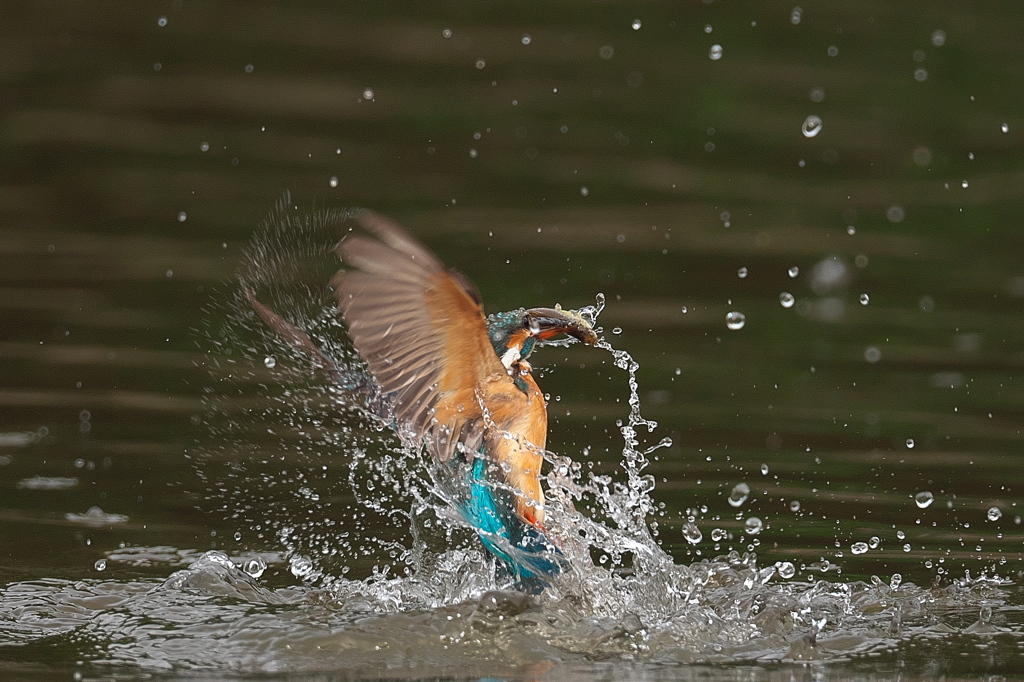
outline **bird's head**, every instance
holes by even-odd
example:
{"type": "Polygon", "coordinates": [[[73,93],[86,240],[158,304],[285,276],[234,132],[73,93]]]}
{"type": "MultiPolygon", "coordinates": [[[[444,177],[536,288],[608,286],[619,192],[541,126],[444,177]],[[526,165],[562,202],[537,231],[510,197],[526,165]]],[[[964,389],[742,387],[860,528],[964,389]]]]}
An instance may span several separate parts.
{"type": "Polygon", "coordinates": [[[598,338],[592,327],[578,312],[555,308],[519,309],[487,316],[487,330],[493,346],[506,369],[510,369],[513,365],[531,354],[537,341],[549,339],[562,334],[569,335],[589,345],[597,344],[598,338]]]}

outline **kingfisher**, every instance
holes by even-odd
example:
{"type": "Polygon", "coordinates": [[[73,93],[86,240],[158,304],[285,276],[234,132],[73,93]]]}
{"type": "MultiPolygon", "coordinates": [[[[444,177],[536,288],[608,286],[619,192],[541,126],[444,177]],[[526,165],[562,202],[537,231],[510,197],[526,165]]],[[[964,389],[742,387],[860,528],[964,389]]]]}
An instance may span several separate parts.
{"type": "MultiPolygon", "coordinates": [[[[352,342],[387,401],[391,423],[400,434],[422,448],[436,461],[442,492],[497,560],[498,569],[524,591],[539,592],[565,567],[565,558],[545,529],[545,496],[541,481],[548,426],[546,400],[537,383],[528,359],[538,343],[564,334],[592,346],[599,340],[590,323],[575,311],[552,308],[519,309],[485,316],[481,295],[472,282],[456,270],[445,268],[439,259],[397,223],[366,209],[352,214],[359,228],[347,234],[334,249],[343,265],[331,281],[340,316],[346,324],[352,342]]],[[[304,333],[245,293],[258,313],[288,341],[313,355],[322,366],[331,365],[304,333]]]]}

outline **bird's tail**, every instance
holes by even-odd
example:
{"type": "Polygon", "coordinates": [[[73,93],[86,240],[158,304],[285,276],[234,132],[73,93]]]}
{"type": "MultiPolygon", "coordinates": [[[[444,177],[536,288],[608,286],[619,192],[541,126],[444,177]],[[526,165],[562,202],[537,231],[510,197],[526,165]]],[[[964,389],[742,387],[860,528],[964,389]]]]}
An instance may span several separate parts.
{"type": "Polygon", "coordinates": [[[468,523],[473,526],[485,547],[499,560],[498,570],[514,580],[515,586],[524,592],[536,594],[549,585],[549,580],[561,572],[566,562],[564,555],[542,530],[522,520],[505,504],[501,504],[496,497],[493,483],[489,483],[486,476],[488,462],[482,457],[476,457],[469,475],[470,482],[468,499],[460,507],[460,511],[468,523]]]}

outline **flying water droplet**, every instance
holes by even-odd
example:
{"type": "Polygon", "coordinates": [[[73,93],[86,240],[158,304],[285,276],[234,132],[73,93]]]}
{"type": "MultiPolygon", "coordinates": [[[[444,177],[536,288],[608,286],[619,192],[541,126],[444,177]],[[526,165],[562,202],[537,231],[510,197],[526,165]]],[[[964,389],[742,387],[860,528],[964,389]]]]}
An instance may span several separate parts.
{"type": "Polygon", "coordinates": [[[1006,123],[1002,123],[1000,127],[1002,133],[1009,133],[1009,125],[1006,123]]]}
{"type": "Polygon", "coordinates": [[[818,135],[822,129],[822,119],[816,115],[809,115],[802,124],[802,134],[807,138],[812,138],[818,135]]]}
{"type": "Polygon", "coordinates": [[[290,558],[289,567],[290,572],[297,578],[312,577],[315,572],[312,561],[308,557],[295,555],[290,558]]]}
{"type": "Polygon", "coordinates": [[[869,540],[869,547],[872,549],[877,549],[880,545],[880,539],[876,536],[872,536],[869,540]]]}
{"type": "Polygon", "coordinates": [[[745,324],[745,316],[742,312],[732,311],[728,313],[727,312],[726,321],[728,329],[733,330],[738,330],[743,328],[745,324]]]}
{"type": "Polygon", "coordinates": [[[789,509],[795,513],[800,511],[801,505],[800,501],[796,500],[792,500],[789,504],[789,509]]]}
{"type": "Polygon", "coordinates": [[[914,498],[916,506],[922,509],[926,508],[932,504],[934,500],[934,495],[929,491],[919,491],[914,498]]]}
{"type": "Polygon", "coordinates": [[[638,30],[642,27],[642,23],[640,19],[634,19],[632,23],[632,26],[633,30],[638,30]]]}
{"type": "Polygon", "coordinates": [[[903,579],[902,575],[898,573],[894,573],[891,578],[890,583],[890,587],[894,592],[898,589],[901,584],[903,579]]]}
{"type": "Polygon", "coordinates": [[[788,269],[788,274],[790,278],[796,278],[799,274],[799,266],[793,266],[788,269]]]}
{"type": "Polygon", "coordinates": [[[703,538],[701,531],[693,522],[689,521],[683,525],[682,530],[683,537],[691,544],[695,545],[701,542],[703,538]]]}
{"type": "Polygon", "coordinates": [[[267,567],[266,561],[259,557],[247,560],[242,566],[242,570],[253,578],[261,578],[267,567]]]}
{"type": "Polygon", "coordinates": [[[1002,516],[1002,511],[997,507],[992,507],[988,509],[986,516],[989,521],[998,521],[1002,516]]]}
{"type": "Polygon", "coordinates": [[[851,552],[855,555],[861,555],[866,553],[869,548],[867,543],[861,542],[856,542],[851,545],[851,552]]]}
{"type": "Polygon", "coordinates": [[[943,46],[946,40],[946,32],[940,29],[936,29],[931,35],[931,42],[933,46],[938,47],[943,46]]]}
{"type": "Polygon", "coordinates": [[[757,535],[763,530],[763,523],[761,519],[757,517],[748,517],[744,524],[744,529],[747,534],[752,535],[757,535]]]}
{"type": "Polygon", "coordinates": [[[800,24],[802,17],[802,8],[798,7],[794,7],[791,12],[790,20],[793,25],[797,25],[800,24]]]}
{"type": "Polygon", "coordinates": [[[742,482],[733,487],[728,498],[728,503],[734,507],[739,507],[748,499],[751,491],[749,486],[746,483],[742,482]]]}
{"type": "Polygon", "coordinates": [[[778,574],[782,578],[787,579],[791,578],[795,575],[796,571],[794,564],[788,561],[784,561],[782,562],[776,562],[775,566],[778,574]]]}
{"type": "Polygon", "coordinates": [[[742,278],[746,278],[748,274],[748,268],[746,267],[740,267],[737,272],[738,277],[742,279],[742,278]]]}
{"type": "Polygon", "coordinates": [[[264,359],[264,365],[268,368],[274,368],[276,365],[276,360],[274,356],[266,356],[264,359]]]}
{"type": "Polygon", "coordinates": [[[760,470],[762,475],[768,475],[769,471],[769,467],[766,463],[762,463],[760,470]]]}
{"type": "Polygon", "coordinates": [[[331,176],[329,179],[329,186],[333,188],[334,188],[338,187],[339,183],[339,179],[335,176],[331,176]]]}
{"type": "Polygon", "coordinates": [[[912,449],[915,445],[915,443],[914,439],[910,438],[909,437],[906,441],[906,446],[908,449],[912,449]]]}
{"type": "Polygon", "coordinates": [[[712,530],[711,537],[712,541],[716,542],[720,542],[728,537],[728,532],[725,530],[720,528],[716,528],[712,530]]]}
{"type": "Polygon", "coordinates": [[[94,567],[96,571],[102,571],[106,570],[107,566],[107,559],[99,559],[94,563],[94,567]]]}
{"type": "Polygon", "coordinates": [[[782,307],[786,308],[790,308],[794,305],[795,301],[793,294],[786,292],[781,292],[779,295],[779,300],[782,307]]]}
{"type": "Polygon", "coordinates": [[[719,60],[723,55],[723,50],[722,46],[718,44],[713,44],[709,50],[709,58],[712,60],[719,60]]]}
{"type": "Polygon", "coordinates": [[[364,100],[373,100],[375,96],[374,90],[370,88],[365,88],[362,94],[364,100]]]}
{"type": "Polygon", "coordinates": [[[865,306],[869,304],[870,300],[870,296],[866,293],[862,293],[859,298],[860,303],[865,306]]]}

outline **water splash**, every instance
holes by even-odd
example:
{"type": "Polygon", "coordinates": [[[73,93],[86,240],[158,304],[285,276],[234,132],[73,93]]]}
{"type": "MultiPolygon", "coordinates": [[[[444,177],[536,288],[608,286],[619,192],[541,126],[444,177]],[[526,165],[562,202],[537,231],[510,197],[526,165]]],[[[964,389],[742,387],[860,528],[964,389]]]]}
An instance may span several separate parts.
{"type": "MultiPolygon", "coordinates": [[[[194,455],[198,471],[249,542],[264,546],[266,559],[205,557],[165,583],[163,590],[201,589],[203,585],[259,603],[288,601],[299,614],[326,606],[334,635],[302,630],[304,659],[294,652],[295,639],[274,639],[266,660],[238,665],[242,669],[305,669],[331,652],[358,652],[359,665],[387,667],[387,656],[365,642],[395,641],[414,659],[460,661],[511,636],[553,656],[678,662],[807,659],[846,655],[822,644],[835,636],[857,653],[891,645],[890,630],[935,623],[935,614],[956,604],[975,604],[978,593],[993,594],[997,583],[975,581],[928,589],[900,581],[834,583],[823,579],[795,580],[798,566],[789,560],[759,567],[756,555],[736,552],[686,565],[677,564],[659,542],[654,478],[648,471],[654,453],[672,442],[655,436],[658,424],[642,415],[637,361],[602,337],[598,345],[626,379],[628,409],[617,424],[622,452],[618,474],[594,473],[566,456],[547,451],[548,526],[570,564],[536,600],[501,592],[493,560],[450,504],[459,494],[415,445],[392,431],[379,415],[383,405],[345,336],[322,284],[336,267],[331,254],[344,213],[322,213],[300,219],[286,201],[257,238],[240,270],[241,280],[313,338],[324,358],[297,351],[265,327],[241,292],[230,299],[226,326],[208,331],[214,350],[207,358],[218,388],[210,397],[209,442],[194,455]],[[291,576],[302,588],[264,593],[263,573],[291,576]],[[444,653],[403,625],[411,619],[443,639],[444,653]]],[[[705,540],[696,513],[681,523],[681,539],[696,552],[705,540]]],[[[739,515],[739,535],[754,544],[769,525],[757,517],[739,515]]],[[[595,328],[606,304],[600,294],[578,313],[595,328]]],[[[728,531],[715,527],[710,539],[716,543],[733,538],[728,531]]],[[[286,611],[267,617],[279,627],[289,619],[286,611]]],[[[568,347],[572,338],[542,344],[568,347]]]]}

